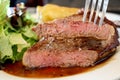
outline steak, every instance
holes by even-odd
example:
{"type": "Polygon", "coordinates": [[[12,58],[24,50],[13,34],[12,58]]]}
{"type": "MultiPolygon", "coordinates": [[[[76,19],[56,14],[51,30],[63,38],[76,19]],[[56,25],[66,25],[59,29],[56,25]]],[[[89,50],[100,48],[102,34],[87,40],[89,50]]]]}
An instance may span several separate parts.
{"type": "Polygon", "coordinates": [[[30,68],[39,67],[37,68],[48,67],[72,67],[76,66],[83,67],[93,66],[111,56],[115,52],[116,48],[119,44],[118,39],[118,34],[116,29],[112,22],[106,19],[105,20],[103,25],[99,27],[98,25],[92,23],[84,22],[81,21],[82,17],[82,14],[80,13],[73,15],[65,18],[52,21],[47,23],[39,24],[32,30],[38,35],[39,41],[26,51],[23,57],[23,59],[22,61],[25,66],[30,68]]]}

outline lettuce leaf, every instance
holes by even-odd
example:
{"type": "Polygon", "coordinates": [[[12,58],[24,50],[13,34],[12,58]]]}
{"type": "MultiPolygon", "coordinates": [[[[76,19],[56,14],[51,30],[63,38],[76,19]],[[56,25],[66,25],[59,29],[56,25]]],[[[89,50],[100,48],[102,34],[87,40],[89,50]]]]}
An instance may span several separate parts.
{"type": "MultiPolygon", "coordinates": [[[[9,6],[10,0],[0,0],[0,65],[1,63],[5,63],[5,61],[9,59],[9,60],[14,61],[12,62],[18,61],[22,59],[23,55],[28,48],[37,42],[37,37],[35,33],[31,30],[32,26],[34,26],[36,24],[30,16],[31,15],[26,14],[21,16],[19,16],[22,20],[22,23],[24,23],[24,25],[18,25],[18,29],[14,27],[13,26],[10,20],[12,19],[10,18],[8,18],[7,15],[7,10],[9,6]]],[[[18,20],[19,18],[15,20],[18,21],[19,24],[21,21],[18,20]]]]}
{"type": "Polygon", "coordinates": [[[10,58],[11,59],[12,58],[13,60],[13,55],[11,43],[10,45],[8,38],[5,36],[1,37],[0,38],[0,50],[2,62],[4,62],[6,60],[5,57],[8,59],[10,58]]]}
{"type": "Polygon", "coordinates": [[[13,59],[13,56],[12,47],[7,36],[4,34],[4,31],[3,26],[0,26],[0,62],[2,62],[2,63],[7,59],[13,59]]]}
{"type": "Polygon", "coordinates": [[[9,33],[9,40],[12,45],[19,44],[27,44],[27,43],[23,38],[21,33],[9,33]]]}
{"type": "Polygon", "coordinates": [[[0,0],[0,22],[4,22],[3,21],[6,17],[7,11],[9,7],[10,3],[10,0],[0,0]]]}

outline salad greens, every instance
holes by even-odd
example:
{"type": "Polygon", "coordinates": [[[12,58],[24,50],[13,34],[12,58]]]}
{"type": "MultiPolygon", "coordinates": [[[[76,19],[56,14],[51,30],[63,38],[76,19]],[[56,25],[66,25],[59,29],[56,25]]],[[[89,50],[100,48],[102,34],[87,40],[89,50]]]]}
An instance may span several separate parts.
{"type": "Polygon", "coordinates": [[[2,20],[3,21],[4,20],[6,16],[7,10],[9,6],[10,1],[8,0],[0,0],[0,25],[2,20]]]}
{"type": "Polygon", "coordinates": [[[35,23],[33,18],[26,12],[26,8],[24,7],[25,8],[20,8],[20,5],[15,8],[15,12],[13,16],[11,17],[7,17],[7,11],[9,4],[10,1],[8,0],[0,0],[0,9],[4,8],[6,10],[0,11],[0,63],[5,63],[7,59],[8,60],[11,60],[13,62],[21,60],[24,53],[28,48],[37,42],[37,38],[36,34],[30,29],[35,25],[37,24],[35,23]],[[19,12],[22,12],[22,14],[19,14],[19,12]]]}

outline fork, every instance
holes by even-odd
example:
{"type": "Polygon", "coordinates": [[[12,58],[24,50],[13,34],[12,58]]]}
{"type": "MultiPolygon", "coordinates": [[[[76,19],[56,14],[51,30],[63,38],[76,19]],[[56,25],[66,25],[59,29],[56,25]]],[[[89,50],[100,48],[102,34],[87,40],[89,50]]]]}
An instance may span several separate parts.
{"type": "Polygon", "coordinates": [[[89,10],[90,5],[91,3],[91,8],[90,13],[89,22],[92,22],[93,13],[96,12],[95,16],[94,20],[94,24],[96,24],[97,20],[98,17],[100,13],[101,6],[102,4],[102,10],[99,23],[99,24],[97,25],[102,26],[102,22],[103,23],[106,12],[109,1],[110,0],[102,0],[104,1],[100,0],[86,0],[85,4],[85,8],[83,18],[83,22],[87,21],[86,20],[86,17],[89,10]],[[96,11],[95,10],[96,7],[96,11]]]}

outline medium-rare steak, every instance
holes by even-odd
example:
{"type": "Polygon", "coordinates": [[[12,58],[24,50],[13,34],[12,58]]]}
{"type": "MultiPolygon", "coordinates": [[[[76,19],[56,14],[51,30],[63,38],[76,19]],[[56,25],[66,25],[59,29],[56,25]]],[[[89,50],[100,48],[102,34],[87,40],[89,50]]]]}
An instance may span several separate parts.
{"type": "Polygon", "coordinates": [[[27,50],[23,57],[23,64],[28,67],[32,68],[35,67],[40,67],[38,68],[45,67],[71,67],[75,66],[86,67],[95,65],[97,63],[102,60],[106,58],[107,56],[112,55],[112,52],[114,52],[119,44],[118,39],[118,35],[115,27],[107,22],[109,21],[107,20],[105,20],[104,25],[100,27],[92,23],[88,23],[88,22],[83,23],[81,20],[82,16],[81,14],[77,14],[61,19],[55,20],[51,22],[42,24],[39,24],[34,28],[33,29],[38,36],[40,40],[37,43],[27,50]]]}

